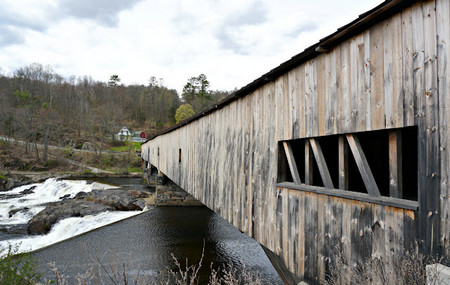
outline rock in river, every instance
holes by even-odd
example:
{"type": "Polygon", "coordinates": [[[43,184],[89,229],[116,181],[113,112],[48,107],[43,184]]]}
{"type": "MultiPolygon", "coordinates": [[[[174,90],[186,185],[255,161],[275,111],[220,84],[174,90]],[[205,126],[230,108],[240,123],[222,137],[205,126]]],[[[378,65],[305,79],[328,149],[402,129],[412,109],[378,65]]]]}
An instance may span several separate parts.
{"type": "Polygon", "coordinates": [[[28,224],[28,233],[35,235],[48,233],[53,225],[63,219],[71,217],[81,217],[107,211],[111,211],[142,210],[145,206],[145,202],[143,198],[146,198],[150,195],[144,191],[117,189],[110,189],[108,190],[94,190],[88,193],[82,192],[78,193],[74,198],[48,204],[46,208],[31,219],[28,224]]]}

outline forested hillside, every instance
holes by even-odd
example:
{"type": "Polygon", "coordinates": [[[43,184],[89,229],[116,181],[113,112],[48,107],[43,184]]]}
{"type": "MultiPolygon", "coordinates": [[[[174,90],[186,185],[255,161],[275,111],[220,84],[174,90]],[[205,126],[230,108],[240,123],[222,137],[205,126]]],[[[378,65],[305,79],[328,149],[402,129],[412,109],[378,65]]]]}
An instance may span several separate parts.
{"type": "MultiPolygon", "coordinates": [[[[133,130],[145,131],[149,136],[175,123],[175,114],[180,105],[187,103],[191,103],[196,111],[215,103],[230,92],[208,91],[209,83],[204,75],[197,77],[203,80],[198,91],[195,86],[197,78],[193,77],[187,81],[184,92],[190,91],[189,97],[185,94],[178,95],[176,90],[163,86],[162,80],[158,80],[154,77],[149,78],[148,85],[122,85],[118,75],[112,75],[108,83],[96,81],[87,76],[65,78],[55,72],[52,67],[36,63],[18,69],[11,74],[0,74],[0,136],[5,136],[27,142],[27,148],[32,148],[34,144],[80,147],[86,142],[90,142],[99,149],[113,141],[113,137],[124,125],[133,130]]],[[[46,146],[40,158],[47,161],[47,150],[46,146]]]]}

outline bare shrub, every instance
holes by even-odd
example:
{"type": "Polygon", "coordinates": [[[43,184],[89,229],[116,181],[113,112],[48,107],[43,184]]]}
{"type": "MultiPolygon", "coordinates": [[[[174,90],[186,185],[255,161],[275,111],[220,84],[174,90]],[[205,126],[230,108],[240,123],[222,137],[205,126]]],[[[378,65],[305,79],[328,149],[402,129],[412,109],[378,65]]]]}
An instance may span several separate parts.
{"type": "Polygon", "coordinates": [[[427,277],[426,265],[437,263],[448,262],[442,258],[435,258],[424,255],[414,250],[399,252],[392,254],[392,256],[376,256],[354,264],[350,264],[348,260],[343,256],[342,252],[338,247],[335,263],[330,265],[330,271],[323,283],[332,285],[343,284],[402,284],[421,285],[425,284],[434,285],[440,285],[445,283],[439,277],[438,270],[434,267],[429,269],[427,277]]]}
{"type": "Polygon", "coordinates": [[[243,270],[239,271],[235,268],[234,268],[232,264],[228,264],[221,267],[217,270],[213,269],[213,264],[211,264],[211,272],[208,285],[221,285],[244,284],[257,285],[270,284],[263,280],[260,274],[254,273],[249,270],[244,266],[243,270]]]}

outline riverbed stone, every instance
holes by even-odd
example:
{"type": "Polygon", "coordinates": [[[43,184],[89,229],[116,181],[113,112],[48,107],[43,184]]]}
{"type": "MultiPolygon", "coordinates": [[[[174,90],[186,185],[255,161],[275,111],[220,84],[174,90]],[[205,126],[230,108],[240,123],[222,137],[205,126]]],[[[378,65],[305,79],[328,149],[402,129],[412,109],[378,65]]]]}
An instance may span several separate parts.
{"type": "Polygon", "coordinates": [[[95,214],[100,212],[113,210],[113,207],[103,204],[96,203],[91,201],[75,200],[71,200],[70,202],[68,201],[57,202],[49,204],[45,209],[40,212],[31,219],[28,224],[28,233],[35,235],[45,234],[49,232],[52,226],[61,220],[66,218],[73,217],[83,217],[87,215],[95,214]]]}
{"type": "Polygon", "coordinates": [[[73,217],[83,217],[87,215],[91,215],[106,211],[118,211],[141,210],[145,208],[145,198],[149,198],[149,194],[144,191],[117,189],[109,189],[107,190],[94,190],[88,193],[82,192],[78,193],[74,198],[48,204],[44,210],[40,212],[31,219],[28,224],[28,233],[34,235],[46,234],[50,231],[51,227],[59,221],[66,218],[73,217]]]}

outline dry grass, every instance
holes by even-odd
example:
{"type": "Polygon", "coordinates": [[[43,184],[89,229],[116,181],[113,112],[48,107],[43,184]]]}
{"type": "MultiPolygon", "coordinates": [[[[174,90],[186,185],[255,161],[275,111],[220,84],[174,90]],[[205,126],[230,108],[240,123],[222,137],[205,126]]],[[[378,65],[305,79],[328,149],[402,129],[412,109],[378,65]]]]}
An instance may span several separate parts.
{"type": "Polygon", "coordinates": [[[414,250],[410,251],[399,252],[388,257],[382,256],[370,258],[362,262],[353,264],[346,260],[341,251],[337,248],[336,262],[330,268],[330,272],[326,280],[323,280],[324,283],[332,285],[345,284],[359,284],[363,285],[376,284],[402,284],[421,285],[425,284],[434,285],[442,285],[445,283],[439,277],[438,272],[436,268],[432,268],[428,270],[428,277],[426,270],[426,265],[437,263],[446,263],[449,261],[442,258],[435,258],[424,255],[414,250]]]}

